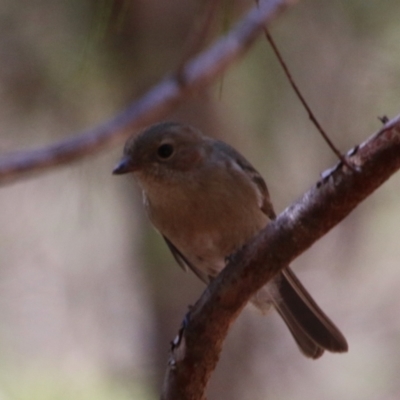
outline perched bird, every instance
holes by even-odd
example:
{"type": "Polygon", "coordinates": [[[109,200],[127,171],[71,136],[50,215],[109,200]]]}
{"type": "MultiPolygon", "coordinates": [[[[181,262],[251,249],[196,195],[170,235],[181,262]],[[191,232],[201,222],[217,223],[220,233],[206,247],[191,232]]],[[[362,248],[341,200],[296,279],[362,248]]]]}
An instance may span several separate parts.
{"type": "MultiPolygon", "coordinates": [[[[206,284],[223,269],[229,256],[239,249],[275,217],[267,187],[262,177],[242,155],[226,143],[207,137],[192,127],[172,122],[164,122],[149,127],[136,136],[132,136],[126,143],[122,159],[112,172],[117,175],[132,172],[143,190],[144,204],[151,222],[163,237],[179,265],[185,270],[189,268],[206,284]]],[[[283,319],[304,355],[316,359],[326,350],[333,352],[345,352],[348,348],[346,340],[339,330],[317,305],[288,266],[250,299],[252,303],[264,313],[273,305],[283,319]]]]}

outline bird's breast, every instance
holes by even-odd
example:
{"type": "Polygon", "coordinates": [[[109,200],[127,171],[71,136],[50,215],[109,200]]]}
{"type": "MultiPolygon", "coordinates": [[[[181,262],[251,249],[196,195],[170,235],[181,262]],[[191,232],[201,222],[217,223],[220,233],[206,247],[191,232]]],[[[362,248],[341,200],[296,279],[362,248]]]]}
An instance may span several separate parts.
{"type": "Polygon", "coordinates": [[[210,185],[203,187],[199,185],[184,187],[171,185],[163,191],[158,190],[157,193],[145,191],[148,215],[158,231],[167,238],[193,263],[203,270],[208,269],[215,272],[209,275],[214,275],[224,267],[226,257],[241,247],[253,236],[267,224],[268,218],[259,207],[257,197],[253,189],[246,186],[238,191],[236,187],[228,191],[224,186],[210,185]]]}

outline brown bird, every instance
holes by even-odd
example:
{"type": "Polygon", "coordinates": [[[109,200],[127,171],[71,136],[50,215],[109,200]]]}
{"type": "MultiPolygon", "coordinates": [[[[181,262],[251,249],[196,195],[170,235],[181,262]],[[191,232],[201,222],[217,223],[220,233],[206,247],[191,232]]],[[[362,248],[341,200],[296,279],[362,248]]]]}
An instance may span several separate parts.
{"type": "MultiPolygon", "coordinates": [[[[179,265],[185,270],[190,269],[206,284],[224,268],[227,258],[241,247],[275,217],[267,187],[262,177],[240,153],[226,143],[205,136],[193,127],[171,122],[166,122],[151,126],[127,141],[122,159],[114,169],[113,174],[123,174],[132,172],[143,190],[144,204],[151,222],[163,237],[179,265]]],[[[346,352],[348,347],[345,337],[317,305],[290,268],[286,267],[271,281],[255,294],[250,302],[264,313],[273,306],[284,320],[304,356],[316,359],[326,350],[333,352],[346,352]]]]}

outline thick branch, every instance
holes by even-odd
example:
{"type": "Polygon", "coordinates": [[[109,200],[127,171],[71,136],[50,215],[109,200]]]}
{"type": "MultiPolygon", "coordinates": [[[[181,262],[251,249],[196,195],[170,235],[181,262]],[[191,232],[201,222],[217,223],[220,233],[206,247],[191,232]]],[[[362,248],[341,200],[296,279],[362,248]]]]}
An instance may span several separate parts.
{"type": "Polygon", "coordinates": [[[229,328],[251,296],[278,272],[346,217],[352,210],[400,168],[400,115],[397,118],[389,122],[376,134],[360,146],[349,152],[347,156],[350,162],[360,168],[356,171],[341,164],[324,174],[323,178],[300,199],[284,211],[275,221],[271,223],[248,245],[237,254],[234,259],[208,287],[191,312],[180,342],[172,351],[170,363],[166,374],[162,396],[162,400],[205,400],[205,388],[218,360],[222,345],[229,328]]]}
{"type": "Polygon", "coordinates": [[[132,104],[128,108],[111,120],[79,135],[40,149],[0,157],[0,183],[20,178],[24,173],[42,171],[60,165],[69,163],[100,151],[105,148],[122,141],[135,130],[151,123],[165,116],[170,111],[191,92],[204,88],[214,80],[223,72],[249,48],[263,31],[264,25],[268,22],[288,3],[293,0],[264,0],[259,7],[254,8],[225,36],[220,39],[210,48],[188,62],[179,69],[179,75],[169,76],[163,80],[141,98],[132,104]]]}

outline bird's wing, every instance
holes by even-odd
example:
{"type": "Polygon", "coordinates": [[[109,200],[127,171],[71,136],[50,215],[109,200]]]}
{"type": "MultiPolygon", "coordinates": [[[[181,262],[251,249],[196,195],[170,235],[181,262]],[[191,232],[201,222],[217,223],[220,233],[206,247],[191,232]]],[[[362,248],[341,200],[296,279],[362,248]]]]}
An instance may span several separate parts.
{"type": "Polygon", "coordinates": [[[187,259],[176,247],[172,242],[163,235],[163,237],[167,245],[175,259],[181,268],[186,272],[188,268],[192,270],[198,278],[207,284],[210,282],[210,277],[206,274],[197,268],[191,263],[187,260],[187,259]]]}
{"type": "Polygon", "coordinates": [[[261,201],[260,208],[271,220],[277,218],[273,208],[270,198],[267,186],[263,178],[244,156],[242,155],[231,146],[221,141],[215,140],[215,145],[220,152],[228,156],[231,161],[233,159],[237,166],[246,174],[247,174],[260,196],[261,201]]]}

